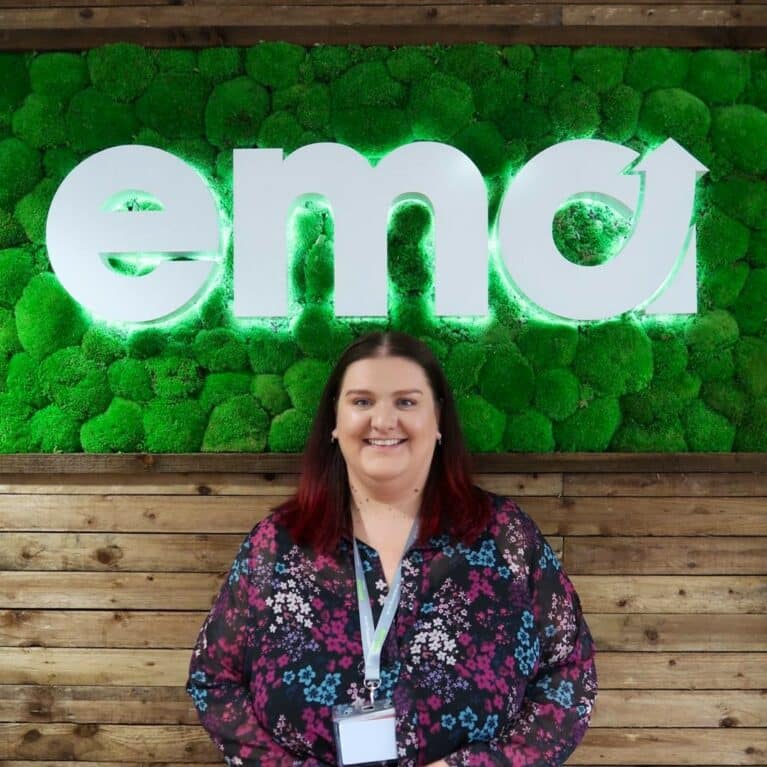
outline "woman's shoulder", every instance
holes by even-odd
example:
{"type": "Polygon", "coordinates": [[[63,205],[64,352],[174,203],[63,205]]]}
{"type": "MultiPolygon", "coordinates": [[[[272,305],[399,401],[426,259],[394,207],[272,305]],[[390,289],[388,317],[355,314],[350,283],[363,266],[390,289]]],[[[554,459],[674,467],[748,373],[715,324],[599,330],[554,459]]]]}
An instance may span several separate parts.
{"type": "Polygon", "coordinates": [[[270,554],[277,555],[280,550],[288,548],[293,544],[289,531],[284,524],[284,512],[277,509],[271,511],[254,525],[246,537],[244,544],[249,550],[252,556],[270,554]]]}
{"type": "Polygon", "coordinates": [[[534,546],[542,535],[535,522],[520,506],[514,498],[489,491],[482,490],[489,503],[491,511],[489,522],[489,531],[494,537],[512,539],[520,544],[525,544],[529,546],[534,546]]]}

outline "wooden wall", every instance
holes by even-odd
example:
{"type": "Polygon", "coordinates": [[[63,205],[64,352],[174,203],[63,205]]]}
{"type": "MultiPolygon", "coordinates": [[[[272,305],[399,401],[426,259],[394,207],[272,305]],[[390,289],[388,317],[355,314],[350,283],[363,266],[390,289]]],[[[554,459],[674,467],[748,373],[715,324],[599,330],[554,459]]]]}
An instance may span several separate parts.
{"type": "MultiPolygon", "coordinates": [[[[217,756],[183,690],[190,651],[200,625],[246,531],[295,486],[296,456],[214,456],[7,456],[0,459],[0,761],[7,767],[58,767],[73,760],[85,766],[218,764],[217,756]]],[[[478,456],[478,482],[487,488],[516,496],[555,546],[578,589],[599,649],[600,692],[591,730],[569,763],[580,765],[766,765],[767,758],[767,455],[715,455],[628,456],[622,455],[478,456]]]]}

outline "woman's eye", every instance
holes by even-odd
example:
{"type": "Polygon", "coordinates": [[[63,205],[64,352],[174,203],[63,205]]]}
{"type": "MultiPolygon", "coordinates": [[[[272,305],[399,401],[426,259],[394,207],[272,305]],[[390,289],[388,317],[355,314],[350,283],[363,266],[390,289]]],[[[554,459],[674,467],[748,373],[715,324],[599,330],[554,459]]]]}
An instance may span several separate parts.
{"type": "Polygon", "coordinates": [[[357,398],[353,400],[353,405],[356,407],[366,407],[370,404],[370,400],[365,398],[357,398]]]}
{"type": "Polygon", "coordinates": [[[417,404],[415,400],[410,399],[406,398],[399,399],[399,405],[402,407],[409,408],[413,407],[417,404]]]}

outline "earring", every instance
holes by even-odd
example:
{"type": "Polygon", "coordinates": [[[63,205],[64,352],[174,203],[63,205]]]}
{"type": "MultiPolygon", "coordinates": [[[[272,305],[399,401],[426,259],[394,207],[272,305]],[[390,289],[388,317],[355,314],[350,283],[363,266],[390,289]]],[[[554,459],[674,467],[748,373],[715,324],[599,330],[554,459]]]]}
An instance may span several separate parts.
{"type": "Polygon", "coordinates": [[[333,434],[331,434],[331,444],[335,444],[336,440],[336,436],[333,434]]]}
{"type": "Polygon", "coordinates": [[[439,432],[437,435],[437,443],[440,447],[442,444],[442,436],[439,432]]]}

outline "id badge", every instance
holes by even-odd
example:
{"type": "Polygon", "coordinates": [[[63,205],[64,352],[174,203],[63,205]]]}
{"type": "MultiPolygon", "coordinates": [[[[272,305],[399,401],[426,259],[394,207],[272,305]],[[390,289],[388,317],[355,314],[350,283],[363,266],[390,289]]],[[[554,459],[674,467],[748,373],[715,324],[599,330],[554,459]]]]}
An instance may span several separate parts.
{"type": "Polygon", "coordinates": [[[339,766],[379,763],[397,759],[397,748],[395,726],[395,710],[390,701],[382,700],[372,704],[342,705],[333,707],[333,720],[339,766]]]}

